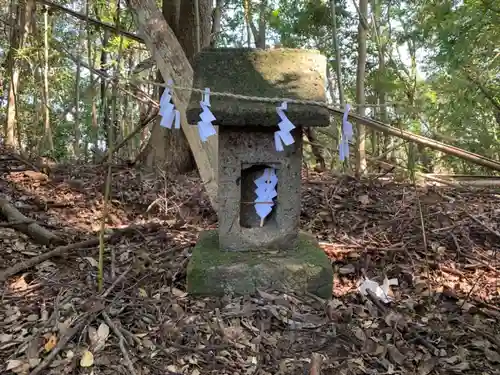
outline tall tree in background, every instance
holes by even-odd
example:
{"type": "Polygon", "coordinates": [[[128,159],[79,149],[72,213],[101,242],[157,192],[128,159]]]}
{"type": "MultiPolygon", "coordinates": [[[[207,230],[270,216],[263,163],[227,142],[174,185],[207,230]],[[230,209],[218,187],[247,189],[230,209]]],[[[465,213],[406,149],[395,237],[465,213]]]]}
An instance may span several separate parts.
{"type": "Polygon", "coordinates": [[[266,28],[267,24],[268,2],[267,0],[260,0],[260,4],[258,6],[257,12],[254,11],[254,6],[251,0],[244,0],[243,4],[247,29],[247,47],[251,48],[251,36],[253,36],[256,48],[264,49],[266,46],[266,28]],[[256,13],[258,17],[257,25],[256,27],[253,18],[254,13],[256,13]]]}
{"type": "MultiPolygon", "coordinates": [[[[365,103],[366,99],[365,94],[365,87],[366,65],[367,56],[368,8],[368,0],[359,0],[359,12],[358,35],[358,56],[356,82],[356,95],[357,111],[359,115],[364,116],[365,114],[365,103]]],[[[366,148],[365,150],[366,132],[365,128],[362,124],[357,124],[356,146],[356,173],[358,176],[366,172],[366,148]]]]}
{"type": "MultiPolygon", "coordinates": [[[[166,21],[170,25],[189,60],[202,48],[210,46],[212,23],[211,25],[212,9],[210,0],[163,0],[162,11],[166,21]]],[[[158,165],[171,171],[184,172],[195,169],[195,163],[185,136],[176,132],[168,131],[161,127],[158,121],[153,124],[148,145],[143,151],[140,159],[148,166],[158,165]]],[[[163,81],[161,74],[157,73],[159,80],[163,81]]],[[[160,89],[159,96],[164,92],[160,89]]]]}
{"type": "Polygon", "coordinates": [[[33,16],[35,8],[35,4],[34,0],[28,0],[25,2],[17,2],[11,1],[9,14],[15,14],[14,22],[11,28],[10,42],[10,46],[7,57],[7,72],[6,76],[9,77],[8,93],[7,116],[4,126],[5,141],[7,145],[14,147],[19,147],[16,136],[17,118],[17,98],[20,87],[19,82],[21,67],[17,55],[24,46],[26,40],[33,27],[33,16]]]}
{"type": "MultiPolygon", "coordinates": [[[[106,141],[107,148],[111,146],[114,138],[112,126],[110,123],[110,107],[108,102],[107,87],[107,82],[105,78],[101,76],[100,89],[100,110],[102,123],[102,127],[106,141]]],[[[102,33],[100,53],[100,71],[106,75],[108,71],[108,47],[110,40],[110,35],[109,30],[105,29],[102,33]]],[[[96,2],[94,5],[94,10],[97,20],[102,21],[104,17],[101,15],[107,11],[101,3],[96,2]]]]}
{"type": "Polygon", "coordinates": [[[43,84],[44,112],[44,127],[43,146],[45,150],[49,151],[50,155],[54,155],[54,144],[51,125],[50,120],[50,112],[49,108],[50,104],[49,99],[49,36],[50,32],[49,27],[48,11],[44,11],[44,58],[43,84]]]}

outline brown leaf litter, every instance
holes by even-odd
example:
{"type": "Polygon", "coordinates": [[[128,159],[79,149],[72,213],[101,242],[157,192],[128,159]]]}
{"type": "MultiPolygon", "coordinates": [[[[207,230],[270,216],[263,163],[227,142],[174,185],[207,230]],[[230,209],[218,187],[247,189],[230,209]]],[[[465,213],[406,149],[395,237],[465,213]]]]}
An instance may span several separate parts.
{"type": "MultiPolygon", "coordinates": [[[[500,197],[486,192],[457,192],[449,188],[417,187],[385,181],[316,176],[316,183],[303,182],[302,228],[315,234],[332,260],[335,271],[334,290],[330,300],[283,291],[264,290],[248,297],[196,298],[185,293],[185,268],[199,232],[217,223],[197,177],[191,175],[175,180],[166,176],[154,177],[126,167],[113,167],[112,206],[107,228],[117,229],[132,225],[134,229],[122,233],[107,245],[104,293],[96,292],[97,248],[75,250],[47,260],[5,282],[0,311],[0,364],[2,373],[11,374],[267,374],[496,374],[500,373],[500,309],[499,266],[495,256],[500,249],[500,197]],[[356,288],[364,276],[381,284],[385,277],[398,279],[398,285],[391,287],[392,302],[385,304],[372,292],[363,297],[356,288]],[[417,202],[421,203],[422,221],[417,202]]],[[[34,179],[18,168],[8,170],[0,160],[0,193],[11,201],[23,214],[57,232],[70,243],[95,237],[101,217],[105,166],[59,166],[48,179],[34,179]]],[[[6,268],[48,251],[7,226],[0,226],[1,268],[6,268]]]]}

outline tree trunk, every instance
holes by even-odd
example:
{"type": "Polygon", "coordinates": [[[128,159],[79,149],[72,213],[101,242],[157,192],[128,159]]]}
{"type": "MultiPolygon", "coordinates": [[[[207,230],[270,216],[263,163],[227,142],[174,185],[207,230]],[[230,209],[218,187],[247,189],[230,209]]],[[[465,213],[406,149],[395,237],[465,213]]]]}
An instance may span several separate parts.
{"type": "MultiPolygon", "coordinates": [[[[98,145],[99,136],[98,127],[97,108],[95,99],[96,91],[96,84],[97,84],[92,71],[89,71],[91,92],[90,98],[91,110],[91,122],[92,126],[91,135],[91,146],[93,150],[97,151],[98,145]]],[[[87,59],[90,67],[95,67],[95,54],[92,54],[92,34],[89,23],[86,24],[87,48],[87,59]]],[[[86,1],[86,6],[85,10],[86,18],[88,18],[90,10],[89,7],[90,6],[89,1],[86,1]]],[[[93,163],[97,160],[97,154],[93,151],[92,156],[93,163]]]]}
{"type": "MultiPolygon", "coordinates": [[[[129,116],[129,95],[123,95],[122,101],[122,105],[123,111],[121,120],[122,126],[122,133],[124,137],[128,136],[133,129],[132,126],[132,120],[129,116]]],[[[127,143],[127,147],[123,149],[123,156],[126,160],[133,161],[134,141],[136,137],[127,143]]],[[[127,53],[127,61],[129,76],[128,78],[131,78],[131,73],[134,65],[133,60],[133,56],[132,51],[128,50],[127,53]]]]}
{"type": "Polygon", "coordinates": [[[336,15],[336,5],[334,0],[330,0],[330,4],[332,21],[333,41],[333,45],[335,53],[335,65],[337,82],[339,101],[342,108],[344,107],[345,103],[343,87],[342,80],[341,65],[342,67],[341,60],[341,54],[337,28],[336,15]]]}
{"type": "MultiPolygon", "coordinates": [[[[81,68],[80,59],[79,57],[76,68],[75,87],[75,99],[74,103],[75,109],[73,135],[74,133],[73,150],[74,156],[77,161],[80,157],[80,140],[81,136],[80,131],[80,109],[79,105],[80,99],[80,86],[81,68]]],[[[82,53],[81,47],[83,43],[83,28],[83,22],[80,22],[79,29],[79,43],[77,49],[77,53],[80,57],[82,53]]]]}
{"type": "MultiPolygon", "coordinates": [[[[104,131],[104,135],[106,142],[107,148],[111,147],[114,139],[112,130],[110,122],[109,110],[109,106],[108,99],[106,93],[107,85],[106,80],[103,76],[101,79],[100,96],[100,110],[102,125],[104,131]]],[[[107,75],[107,66],[108,54],[107,49],[109,41],[109,31],[104,30],[104,34],[101,43],[101,47],[100,68],[101,72],[107,75]]]]}
{"type": "MultiPolygon", "coordinates": [[[[367,34],[366,23],[368,12],[368,0],[359,0],[359,12],[358,35],[358,55],[357,70],[356,93],[357,110],[360,117],[365,115],[365,79],[367,50],[367,34]]],[[[366,152],[365,148],[366,132],[365,126],[357,122],[356,157],[356,175],[359,176],[366,173],[366,152]]]]}
{"type": "MultiPolygon", "coordinates": [[[[175,84],[184,87],[191,87],[193,80],[193,70],[187,57],[174,33],[165,20],[158,8],[154,0],[128,0],[128,4],[133,12],[134,20],[148,48],[154,57],[165,81],[172,78],[175,84]]],[[[194,157],[207,193],[215,210],[217,210],[217,203],[216,199],[217,193],[217,164],[218,142],[217,137],[211,137],[206,143],[201,143],[197,128],[187,123],[186,110],[191,93],[184,90],[173,90],[172,101],[181,114],[181,125],[194,157]]],[[[200,0],[200,11],[204,8],[209,9],[209,2],[205,0],[200,0]]],[[[179,138],[180,133],[169,129],[179,138]]],[[[209,26],[206,38],[209,42],[209,26]]],[[[161,148],[166,147],[162,141],[161,148]]],[[[190,23],[189,19],[182,22],[190,23]]],[[[176,150],[167,150],[171,153],[176,150]]]]}
{"type": "MultiPolygon", "coordinates": [[[[123,37],[124,36],[120,35],[119,40],[119,45],[116,59],[115,63],[115,67],[113,75],[117,80],[113,82],[112,89],[110,104],[111,118],[110,124],[109,141],[109,147],[113,147],[119,138],[118,136],[118,132],[121,127],[119,127],[119,120],[118,97],[118,80],[120,73],[120,68],[122,63],[123,45],[123,37]]],[[[116,16],[115,25],[119,31],[120,29],[120,15],[121,11],[120,6],[120,0],[116,0],[116,16]]],[[[120,138],[122,139],[126,136],[123,131],[120,138]]]]}
{"type": "Polygon", "coordinates": [[[247,24],[250,28],[252,32],[255,42],[255,48],[266,49],[266,24],[267,0],[261,0],[259,7],[258,28],[254,25],[252,17],[253,13],[252,5],[250,0],[246,1],[246,14],[247,24]]]}
{"type": "Polygon", "coordinates": [[[324,171],[326,168],[326,164],[323,156],[321,151],[321,147],[318,143],[317,137],[315,132],[314,132],[313,128],[309,127],[304,129],[304,131],[310,143],[311,149],[316,161],[315,169],[320,172],[324,171]]]}
{"type": "Polygon", "coordinates": [[[259,24],[258,34],[258,38],[256,41],[256,48],[266,49],[266,20],[267,4],[267,0],[261,0],[260,8],[259,13],[259,19],[258,26],[259,24]]]}
{"type": "Polygon", "coordinates": [[[224,0],[216,0],[216,4],[213,10],[212,15],[212,25],[211,34],[210,47],[214,48],[216,45],[218,38],[219,35],[221,31],[222,9],[223,3],[224,5],[224,0]]]}
{"type": "Polygon", "coordinates": [[[16,62],[17,59],[15,55],[18,51],[22,49],[29,33],[32,31],[33,25],[32,19],[35,8],[35,4],[34,0],[26,0],[25,6],[21,1],[15,5],[13,0],[11,3],[11,13],[15,12],[16,16],[15,22],[11,30],[10,42],[10,48],[7,57],[7,70],[6,75],[9,80],[7,112],[7,117],[4,126],[4,136],[6,145],[16,148],[21,146],[19,145],[16,138],[17,116],[17,97],[19,90],[20,67],[16,62]]]}
{"type": "MultiPolygon", "coordinates": [[[[204,48],[210,45],[211,23],[211,0],[198,0],[199,17],[195,14],[195,1],[189,0],[163,0],[162,12],[165,19],[172,29],[186,56],[190,62],[197,51],[199,45],[204,48]],[[197,41],[198,33],[201,40],[197,41]],[[196,24],[199,18],[199,25],[196,24]]],[[[194,169],[196,165],[185,136],[174,131],[160,127],[158,119],[153,126],[148,144],[142,153],[141,160],[148,167],[158,166],[174,173],[184,173],[194,169]]],[[[159,92],[160,98],[164,88],[160,88],[159,92]]],[[[158,78],[162,81],[161,75],[158,71],[158,78]]]]}
{"type": "MultiPolygon", "coordinates": [[[[110,122],[110,103],[108,102],[107,91],[107,85],[106,80],[103,76],[101,79],[100,98],[100,112],[103,131],[104,129],[104,137],[106,144],[106,148],[112,147],[114,136],[112,126],[110,122]]],[[[101,41],[100,66],[101,72],[108,76],[107,72],[108,54],[107,50],[110,38],[110,32],[108,29],[104,29],[101,41]]],[[[105,5],[94,4],[94,10],[98,21],[102,22],[100,14],[100,7],[105,5]]]]}
{"type": "Polygon", "coordinates": [[[48,44],[49,32],[48,11],[44,13],[44,88],[43,92],[44,104],[44,136],[45,142],[43,143],[44,149],[49,151],[51,156],[54,157],[54,146],[50,121],[49,100],[49,67],[48,54],[49,46],[48,44]]]}
{"type": "MultiPolygon", "coordinates": [[[[386,92],[384,83],[386,78],[385,71],[385,64],[386,42],[384,38],[381,25],[382,23],[382,0],[373,0],[372,4],[373,14],[377,39],[378,59],[379,67],[378,65],[377,81],[377,85],[376,89],[377,93],[377,102],[379,106],[380,120],[385,123],[388,123],[388,116],[386,104],[386,92]]],[[[374,152],[373,156],[375,157],[386,151],[381,148],[381,134],[373,130],[372,141],[374,145],[374,152]]]]}
{"type": "MultiPolygon", "coordinates": [[[[246,27],[247,48],[251,48],[252,25],[251,10],[250,0],[243,0],[243,7],[245,19],[246,27]]],[[[254,36],[255,41],[257,41],[257,33],[255,29],[254,36]]]]}

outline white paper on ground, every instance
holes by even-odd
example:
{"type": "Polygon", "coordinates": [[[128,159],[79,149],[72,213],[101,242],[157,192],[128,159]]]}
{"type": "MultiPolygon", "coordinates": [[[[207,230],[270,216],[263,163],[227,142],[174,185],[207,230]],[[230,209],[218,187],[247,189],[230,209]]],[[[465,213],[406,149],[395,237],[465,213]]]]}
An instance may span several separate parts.
{"type": "Polygon", "coordinates": [[[367,278],[360,282],[358,288],[359,292],[363,295],[367,295],[367,290],[369,290],[375,294],[382,302],[387,303],[391,302],[392,298],[387,294],[389,294],[390,286],[394,285],[398,285],[398,280],[394,278],[392,279],[387,279],[387,276],[384,280],[382,285],[380,285],[376,282],[367,278]]]}

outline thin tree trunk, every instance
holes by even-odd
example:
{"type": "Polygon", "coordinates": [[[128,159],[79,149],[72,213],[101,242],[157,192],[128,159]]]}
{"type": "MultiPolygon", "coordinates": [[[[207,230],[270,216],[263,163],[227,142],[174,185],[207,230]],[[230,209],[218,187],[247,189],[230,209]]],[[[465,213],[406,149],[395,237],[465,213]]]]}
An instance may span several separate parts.
{"type": "MultiPolygon", "coordinates": [[[[100,80],[101,84],[100,93],[100,112],[103,131],[104,129],[104,137],[106,144],[106,149],[112,146],[113,138],[112,129],[110,123],[110,107],[106,93],[107,85],[106,79],[103,76],[100,80]]],[[[101,72],[107,75],[108,52],[107,51],[110,37],[110,33],[109,29],[104,29],[101,41],[100,62],[100,68],[101,72]]],[[[94,10],[97,20],[101,22],[102,20],[100,14],[100,7],[106,5],[94,3],[94,10]]]]}
{"type": "MultiPolygon", "coordinates": [[[[39,99],[39,95],[34,95],[34,101],[33,105],[35,113],[35,120],[33,126],[33,132],[29,138],[26,143],[27,147],[26,151],[30,157],[35,154],[36,150],[37,140],[40,136],[39,132],[40,126],[40,114],[42,107],[41,103],[39,99]]],[[[37,68],[34,68],[35,76],[35,83],[38,75],[37,73],[37,68]]]]}
{"type": "Polygon", "coordinates": [[[45,140],[44,145],[50,152],[52,157],[54,155],[54,146],[50,121],[49,100],[49,67],[48,54],[49,46],[48,42],[49,28],[48,12],[44,12],[44,99],[45,103],[44,110],[44,129],[45,133],[44,136],[45,140]]]}
{"type": "MultiPolygon", "coordinates": [[[[122,107],[123,109],[121,120],[122,128],[122,133],[124,137],[128,136],[132,130],[132,125],[131,127],[132,122],[129,116],[129,95],[123,95],[122,107]]],[[[134,160],[132,159],[133,151],[133,139],[127,143],[127,148],[124,147],[122,152],[124,157],[129,160],[134,160]]],[[[129,49],[127,58],[128,57],[127,61],[128,67],[128,71],[132,73],[133,65],[133,60],[131,51],[129,49]]]]}
{"type": "Polygon", "coordinates": [[[214,48],[215,47],[217,43],[218,37],[221,31],[222,9],[223,3],[224,5],[224,0],[216,0],[216,4],[213,10],[212,15],[212,27],[211,32],[210,47],[214,48]]]}
{"type": "MultiPolygon", "coordinates": [[[[74,140],[73,149],[74,155],[77,160],[80,158],[80,140],[81,136],[80,131],[80,109],[79,105],[80,101],[80,79],[81,69],[80,58],[78,58],[76,69],[75,86],[75,100],[74,104],[75,108],[74,119],[74,140]]],[[[84,23],[80,22],[79,29],[79,34],[77,50],[77,55],[81,56],[82,52],[83,36],[83,24],[84,23]]]]}
{"type": "MultiPolygon", "coordinates": [[[[382,35],[381,21],[382,15],[382,0],[373,0],[372,4],[373,14],[373,20],[375,29],[378,51],[378,68],[376,94],[377,92],[377,102],[379,106],[380,120],[386,124],[388,121],[388,116],[386,104],[386,96],[384,84],[385,79],[385,56],[386,50],[385,44],[386,42],[382,35]]],[[[384,152],[381,148],[380,135],[378,132],[372,131],[372,140],[375,157],[384,152]]]]}
{"type": "MultiPolygon", "coordinates": [[[[333,41],[333,47],[335,55],[336,84],[338,91],[338,99],[340,104],[343,109],[345,105],[345,101],[341,66],[342,66],[341,60],[342,56],[341,54],[340,47],[337,24],[336,8],[336,4],[335,0],[330,0],[330,6],[332,22],[333,41]]],[[[333,79],[330,78],[330,71],[331,70],[327,69],[327,77],[329,81],[331,89],[331,93],[332,99],[334,98],[333,83],[333,79]]],[[[339,131],[338,127],[334,127],[335,134],[338,135],[339,131]]],[[[334,149],[337,149],[338,143],[334,143],[334,149]]],[[[331,166],[334,167],[334,160],[332,160],[331,166]]]]}
{"type": "Polygon", "coordinates": [[[267,0],[261,0],[259,15],[259,21],[258,26],[259,24],[258,35],[258,40],[256,40],[256,47],[258,48],[265,49],[266,47],[266,20],[267,4],[267,0]]]}
{"type": "MultiPolygon", "coordinates": [[[[243,3],[243,7],[245,19],[246,28],[247,46],[249,48],[251,48],[251,40],[252,32],[251,27],[252,23],[251,12],[251,7],[250,0],[244,0],[243,3]]],[[[255,34],[253,38],[257,41],[255,34]]]]}
{"type": "MultiPolygon", "coordinates": [[[[368,0],[359,0],[359,12],[358,35],[358,55],[357,70],[356,93],[357,111],[360,116],[365,116],[365,77],[366,69],[367,47],[367,34],[366,23],[368,12],[368,0]]],[[[366,173],[366,152],[365,148],[366,134],[366,130],[364,125],[357,123],[357,131],[356,164],[356,175],[359,176],[366,173]]]]}
{"type": "Polygon", "coordinates": [[[344,107],[345,103],[344,93],[343,89],[342,78],[341,65],[342,67],[341,60],[341,54],[338,35],[336,15],[336,5],[334,0],[330,0],[330,4],[332,21],[333,41],[333,45],[335,53],[335,65],[338,91],[339,101],[342,108],[344,107]]]}
{"type": "Polygon", "coordinates": [[[326,168],[326,164],[323,156],[321,150],[321,145],[318,144],[316,133],[311,127],[306,127],[304,131],[309,141],[311,148],[312,154],[314,155],[316,163],[315,168],[318,172],[323,172],[326,168]]]}
{"type": "Polygon", "coordinates": [[[267,4],[267,0],[261,0],[259,7],[258,29],[254,24],[252,18],[253,11],[252,9],[250,0],[248,0],[246,4],[247,9],[246,10],[247,25],[249,26],[252,32],[255,42],[256,48],[265,49],[266,47],[266,20],[267,4]]]}
{"type": "MultiPolygon", "coordinates": [[[[112,147],[116,141],[117,137],[116,135],[119,128],[118,124],[118,120],[119,112],[117,107],[118,103],[117,96],[118,98],[118,82],[115,80],[112,87],[111,104],[111,122],[110,126],[109,147],[112,147]]],[[[123,36],[120,35],[120,39],[116,63],[114,71],[114,77],[117,78],[119,77],[119,72],[122,59],[123,47],[123,36]]],[[[120,0],[117,0],[116,5],[116,18],[115,25],[119,31],[120,29],[120,0]]],[[[124,137],[123,132],[121,137],[124,137]]]]}
{"type": "Polygon", "coordinates": [[[10,43],[10,47],[7,58],[7,75],[10,79],[8,92],[7,115],[6,122],[4,126],[4,136],[6,145],[17,148],[17,144],[15,135],[16,121],[16,98],[19,81],[19,70],[16,64],[15,52],[19,49],[21,44],[20,35],[20,29],[21,15],[23,11],[20,4],[14,4],[14,1],[12,0],[10,4],[10,10],[9,14],[16,13],[14,26],[11,28],[10,43]]]}
{"type": "MultiPolygon", "coordinates": [[[[106,142],[106,148],[111,147],[114,139],[113,135],[112,126],[110,123],[109,112],[109,105],[106,94],[107,84],[106,80],[103,76],[101,79],[100,98],[100,109],[102,125],[104,130],[106,142]]],[[[108,53],[106,49],[107,49],[109,40],[109,32],[106,30],[104,30],[104,34],[101,43],[101,48],[100,69],[103,73],[107,74],[108,53]]]]}
{"type": "MultiPolygon", "coordinates": [[[[91,140],[92,148],[97,150],[98,146],[99,136],[98,128],[97,109],[95,98],[96,91],[94,89],[96,85],[94,75],[92,71],[90,71],[90,84],[92,92],[90,96],[91,110],[91,124],[92,122],[91,140]]],[[[92,54],[92,34],[90,30],[90,26],[87,21],[86,33],[87,37],[87,59],[89,64],[92,68],[95,67],[95,55],[92,54]]],[[[89,8],[90,6],[89,1],[86,1],[85,10],[85,15],[87,20],[89,15],[90,10],[89,8]]],[[[94,151],[92,154],[92,158],[95,163],[97,155],[94,151]]]]}
{"type": "Polygon", "coordinates": [[[17,62],[16,53],[23,49],[26,40],[29,33],[33,27],[32,16],[35,8],[35,4],[33,0],[29,0],[24,3],[20,2],[16,4],[12,0],[10,4],[10,14],[15,13],[16,17],[14,24],[11,30],[10,41],[10,48],[7,57],[7,72],[6,76],[10,78],[8,92],[7,115],[6,121],[4,125],[4,136],[6,145],[16,148],[22,146],[18,140],[21,137],[19,131],[16,138],[17,118],[17,98],[19,90],[20,65],[17,62]]]}

